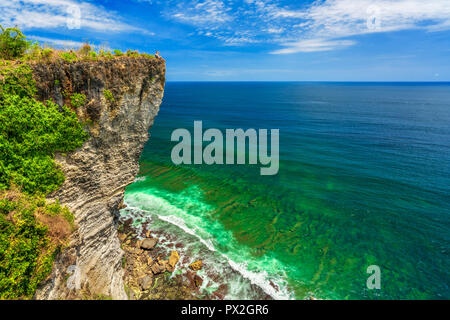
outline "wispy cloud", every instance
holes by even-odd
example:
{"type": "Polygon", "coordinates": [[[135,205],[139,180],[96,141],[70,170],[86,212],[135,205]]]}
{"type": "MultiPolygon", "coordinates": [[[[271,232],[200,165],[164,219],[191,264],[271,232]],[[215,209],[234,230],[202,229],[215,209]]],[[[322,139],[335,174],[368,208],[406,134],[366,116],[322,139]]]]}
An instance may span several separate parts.
{"type": "Polygon", "coordinates": [[[230,14],[226,11],[230,11],[230,7],[229,9],[222,0],[202,0],[204,1],[194,0],[196,1],[191,1],[187,4],[184,2],[179,2],[175,9],[170,14],[172,18],[181,22],[197,26],[207,26],[210,28],[216,26],[221,26],[233,19],[230,14]]]}
{"type": "Polygon", "coordinates": [[[0,17],[0,24],[7,26],[12,26],[17,25],[24,30],[35,29],[43,29],[74,28],[90,29],[99,32],[145,31],[121,21],[120,17],[116,13],[111,12],[100,6],[86,2],[73,0],[0,0],[0,10],[2,13],[0,17]]]}
{"type": "Polygon", "coordinates": [[[83,42],[75,41],[72,40],[56,39],[49,38],[45,37],[31,36],[27,38],[29,38],[32,40],[38,41],[42,44],[46,44],[66,49],[77,48],[81,47],[83,44],[83,42]]]}
{"type": "Polygon", "coordinates": [[[272,51],[276,54],[285,54],[299,52],[327,51],[347,47],[356,43],[355,39],[348,39],[363,34],[388,32],[413,29],[421,29],[427,31],[441,31],[450,29],[450,0],[444,0],[332,0],[317,0],[307,4],[294,2],[288,3],[281,0],[186,0],[182,1],[166,0],[166,17],[171,20],[190,25],[196,28],[198,33],[219,39],[226,45],[245,44],[261,42],[281,44],[283,48],[272,51]]]}

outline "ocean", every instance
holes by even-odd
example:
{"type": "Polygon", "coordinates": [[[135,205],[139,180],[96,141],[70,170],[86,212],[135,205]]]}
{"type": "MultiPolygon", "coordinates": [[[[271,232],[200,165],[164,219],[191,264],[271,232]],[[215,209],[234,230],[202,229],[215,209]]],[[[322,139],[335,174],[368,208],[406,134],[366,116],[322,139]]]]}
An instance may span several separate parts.
{"type": "Polygon", "coordinates": [[[160,112],[150,132],[151,136],[142,154],[139,177],[126,189],[125,200],[128,207],[120,212],[124,218],[132,217],[136,228],[150,220],[150,230],[169,233],[184,243],[182,253],[192,260],[202,259],[205,263],[203,290],[212,292],[225,282],[227,286],[225,299],[253,299],[258,297],[256,288],[276,299],[450,299],[450,83],[377,83],[183,82],[168,82],[160,112]],[[273,176],[260,176],[260,165],[174,165],[171,160],[171,150],[178,142],[171,142],[171,133],[178,128],[185,128],[193,132],[194,121],[202,120],[204,129],[280,129],[280,172],[273,176]],[[366,269],[372,265],[380,266],[381,289],[369,289],[366,284],[369,274],[366,269]]]}

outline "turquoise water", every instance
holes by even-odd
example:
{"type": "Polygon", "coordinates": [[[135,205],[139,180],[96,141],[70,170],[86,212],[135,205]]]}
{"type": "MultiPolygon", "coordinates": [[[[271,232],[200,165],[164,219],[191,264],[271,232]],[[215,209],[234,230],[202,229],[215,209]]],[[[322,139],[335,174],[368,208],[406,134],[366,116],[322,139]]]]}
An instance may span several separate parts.
{"type": "MultiPolygon", "coordinates": [[[[142,154],[140,178],[127,188],[125,199],[130,209],[122,213],[126,215],[135,210],[155,218],[153,228],[169,229],[181,237],[187,234],[197,240],[189,241],[191,250],[214,253],[216,261],[234,269],[246,281],[232,280],[242,286],[253,283],[275,298],[306,298],[312,295],[324,299],[449,299],[450,183],[450,84],[402,83],[168,83],[160,112],[151,131],[151,137],[142,154]],[[173,165],[170,157],[172,148],[176,143],[170,141],[172,130],[183,127],[192,131],[195,120],[202,120],[204,128],[280,129],[280,170],[277,176],[260,176],[260,165],[173,165]],[[377,264],[381,270],[381,290],[367,290],[367,268],[377,264]]],[[[234,290],[233,298],[249,298],[248,290],[234,290]]]]}

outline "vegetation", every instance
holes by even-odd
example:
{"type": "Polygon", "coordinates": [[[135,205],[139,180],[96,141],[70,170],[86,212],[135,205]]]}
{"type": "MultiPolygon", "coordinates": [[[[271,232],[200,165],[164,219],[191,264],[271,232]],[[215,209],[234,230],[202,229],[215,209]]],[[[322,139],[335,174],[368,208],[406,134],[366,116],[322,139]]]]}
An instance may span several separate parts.
{"type": "Polygon", "coordinates": [[[26,38],[19,29],[15,28],[7,28],[5,29],[0,25],[1,30],[0,37],[0,58],[11,60],[23,56],[25,52],[30,46],[30,42],[26,40],[26,38]]]}
{"type": "Polygon", "coordinates": [[[68,238],[73,229],[73,217],[68,209],[59,205],[59,203],[47,204],[44,198],[26,195],[17,190],[0,191],[0,299],[27,299],[32,298],[38,284],[47,277],[51,271],[54,258],[65,246],[68,238]]]}
{"type": "Polygon", "coordinates": [[[113,59],[126,56],[128,57],[137,58],[141,57],[151,59],[155,58],[154,56],[136,51],[129,50],[125,53],[119,50],[103,50],[95,51],[89,43],[83,44],[81,48],[67,51],[54,49],[47,47],[43,47],[36,42],[34,42],[27,40],[24,34],[17,28],[4,28],[0,26],[1,30],[0,37],[0,59],[9,60],[18,60],[22,62],[37,61],[53,61],[59,59],[72,63],[76,61],[95,61],[99,59],[113,59]]]}
{"type": "Polygon", "coordinates": [[[115,56],[119,57],[125,55],[120,51],[122,50],[116,50],[118,49],[114,50],[113,51],[115,56]]]}
{"type": "MultiPolygon", "coordinates": [[[[66,152],[79,148],[88,137],[78,120],[75,113],[65,106],[61,107],[50,101],[43,103],[35,99],[36,89],[30,66],[16,61],[4,61],[0,62],[0,242],[0,299],[32,298],[37,286],[51,271],[54,258],[63,247],[73,228],[73,217],[67,208],[61,206],[58,202],[48,203],[45,199],[46,195],[58,189],[64,181],[64,175],[54,160],[54,153],[59,152],[66,152]]],[[[43,49],[31,43],[24,44],[25,38],[17,29],[3,29],[0,38],[0,54],[2,59],[45,59],[54,54],[53,49],[43,49]]],[[[70,96],[73,108],[86,104],[86,96],[78,93],[70,96]]],[[[71,52],[61,55],[63,59],[73,61],[76,56],[71,52]]]]}
{"type": "Polygon", "coordinates": [[[102,91],[104,92],[103,93],[106,99],[111,103],[112,103],[116,100],[115,99],[111,91],[106,89],[102,91]]]}
{"type": "Polygon", "coordinates": [[[71,51],[67,52],[63,52],[59,53],[60,57],[66,61],[70,63],[77,61],[78,58],[75,52],[71,51]]]}
{"type": "MultiPolygon", "coordinates": [[[[0,189],[7,189],[13,184],[18,185],[25,193],[46,195],[50,192],[57,190],[64,180],[63,174],[53,161],[55,152],[66,152],[79,148],[87,138],[87,136],[73,111],[66,107],[61,108],[49,100],[45,104],[33,99],[36,90],[32,78],[30,66],[22,65],[16,67],[7,68],[2,70],[3,79],[0,83],[0,121],[2,125],[0,129],[0,189]]],[[[85,97],[77,94],[73,100],[77,103],[82,103],[85,97]]]]}
{"type": "Polygon", "coordinates": [[[75,93],[70,96],[71,102],[72,107],[76,109],[82,107],[86,104],[87,99],[85,95],[83,94],[75,93]]]}

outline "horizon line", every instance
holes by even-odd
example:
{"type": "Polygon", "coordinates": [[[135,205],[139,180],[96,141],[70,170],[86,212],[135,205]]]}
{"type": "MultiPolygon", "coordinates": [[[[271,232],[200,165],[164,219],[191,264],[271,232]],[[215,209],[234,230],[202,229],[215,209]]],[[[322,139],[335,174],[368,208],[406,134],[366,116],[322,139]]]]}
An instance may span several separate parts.
{"type": "Polygon", "coordinates": [[[394,81],[390,80],[385,81],[381,80],[368,81],[354,80],[337,80],[339,81],[333,80],[332,81],[326,80],[267,80],[166,80],[166,84],[168,82],[213,82],[221,83],[228,82],[254,83],[256,82],[263,83],[419,83],[450,84],[450,80],[438,81],[425,80],[417,81],[398,80],[394,81]]]}

